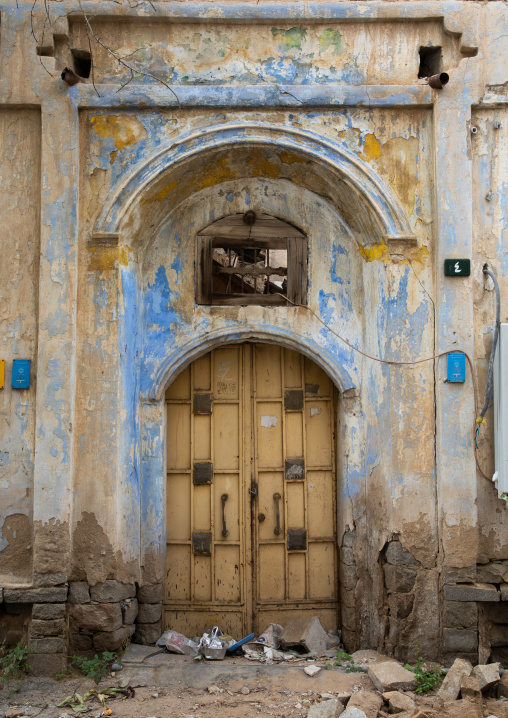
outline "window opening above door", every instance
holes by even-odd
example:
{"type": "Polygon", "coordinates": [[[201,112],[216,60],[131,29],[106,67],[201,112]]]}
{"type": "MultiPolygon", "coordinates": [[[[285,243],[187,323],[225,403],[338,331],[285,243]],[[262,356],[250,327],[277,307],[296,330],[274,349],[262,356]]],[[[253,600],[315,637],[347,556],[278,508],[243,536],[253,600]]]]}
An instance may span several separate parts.
{"type": "Polygon", "coordinates": [[[307,304],[307,238],[301,231],[286,222],[266,214],[257,215],[250,210],[244,214],[231,215],[215,222],[200,233],[197,238],[196,275],[196,300],[197,304],[228,305],[287,305],[286,297],[297,304],[307,304]]]}

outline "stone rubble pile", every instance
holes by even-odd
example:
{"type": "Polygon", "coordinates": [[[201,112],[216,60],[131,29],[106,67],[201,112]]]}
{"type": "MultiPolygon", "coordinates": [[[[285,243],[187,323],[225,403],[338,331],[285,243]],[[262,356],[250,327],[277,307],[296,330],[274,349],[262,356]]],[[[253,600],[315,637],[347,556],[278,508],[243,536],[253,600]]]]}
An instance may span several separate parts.
{"type": "MultiPolygon", "coordinates": [[[[508,718],[508,673],[503,672],[499,663],[473,666],[468,660],[457,658],[449,670],[438,690],[425,694],[416,694],[418,682],[417,675],[394,660],[372,651],[359,651],[351,656],[357,668],[367,673],[375,689],[359,688],[355,691],[338,695],[324,694],[311,705],[306,718],[389,718],[394,715],[398,718],[508,718]]],[[[308,676],[318,675],[318,667],[313,672],[303,669],[308,676]]]]}

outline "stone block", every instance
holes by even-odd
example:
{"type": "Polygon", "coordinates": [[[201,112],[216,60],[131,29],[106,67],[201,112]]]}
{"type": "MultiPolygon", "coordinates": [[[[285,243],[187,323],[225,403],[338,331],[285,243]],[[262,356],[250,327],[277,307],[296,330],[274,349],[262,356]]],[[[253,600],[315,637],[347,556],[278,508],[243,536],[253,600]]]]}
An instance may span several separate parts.
{"type": "Polygon", "coordinates": [[[415,690],[417,682],[415,674],[394,661],[387,661],[369,665],[368,670],[368,675],[371,680],[378,691],[383,692],[395,690],[415,690]]]}
{"type": "Polygon", "coordinates": [[[444,626],[448,628],[465,628],[476,629],[477,626],[478,614],[477,604],[473,602],[468,603],[466,602],[444,601],[444,614],[443,616],[444,626]]]}
{"type": "Polygon", "coordinates": [[[497,625],[495,624],[491,626],[489,634],[490,640],[490,646],[495,647],[508,646],[508,625],[497,625]]]}
{"type": "Polygon", "coordinates": [[[394,714],[398,713],[402,713],[404,711],[414,711],[416,707],[414,700],[408,695],[397,691],[391,693],[388,703],[390,709],[390,713],[394,714]]]}
{"type": "Polygon", "coordinates": [[[66,658],[65,654],[51,653],[46,654],[41,653],[30,656],[29,662],[30,664],[30,673],[35,676],[49,676],[54,677],[56,673],[60,673],[66,668],[66,658]]]}
{"type": "Polygon", "coordinates": [[[472,583],[476,582],[476,574],[477,568],[476,564],[472,564],[471,566],[458,568],[444,565],[442,569],[442,578],[444,584],[467,583],[472,583]]]}
{"type": "Polygon", "coordinates": [[[93,639],[93,645],[96,650],[101,651],[113,651],[121,647],[130,636],[132,636],[135,630],[135,625],[128,625],[111,632],[99,632],[94,634],[93,639]]]}
{"type": "Polygon", "coordinates": [[[356,608],[357,602],[355,594],[355,590],[348,590],[342,585],[340,590],[341,602],[342,606],[346,606],[352,608],[356,608]]]}
{"type": "Polygon", "coordinates": [[[353,706],[348,706],[341,715],[341,718],[366,718],[365,713],[360,709],[353,706]]]}
{"type": "Polygon", "coordinates": [[[478,680],[475,675],[465,676],[461,679],[460,688],[460,692],[461,698],[470,700],[474,702],[478,702],[481,701],[481,692],[478,680]]]}
{"type": "Polygon", "coordinates": [[[466,584],[444,585],[444,599],[452,601],[469,602],[473,601],[480,602],[492,602],[500,600],[500,594],[494,586],[490,584],[483,584],[478,583],[474,584],[466,584]]]}
{"type": "Polygon", "coordinates": [[[472,664],[476,663],[478,659],[478,653],[455,652],[453,653],[444,653],[442,662],[444,667],[451,667],[456,659],[458,658],[466,660],[472,664]]]}
{"type": "Polygon", "coordinates": [[[388,596],[388,602],[390,613],[390,615],[398,619],[406,619],[412,611],[414,600],[414,594],[410,593],[393,593],[388,596]]]}
{"type": "Polygon", "coordinates": [[[44,653],[42,654],[62,653],[65,651],[65,647],[63,638],[59,637],[48,637],[50,638],[32,639],[30,641],[30,645],[35,648],[36,652],[39,654],[44,653]]]}
{"type": "Polygon", "coordinates": [[[310,677],[313,677],[323,670],[318,666],[314,664],[310,664],[310,665],[304,667],[303,669],[304,673],[310,677]]]}
{"type": "Polygon", "coordinates": [[[292,619],[288,621],[284,629],[280,635],[280,641],[284,649],[289,649],[298,646],[302,646],[307,652],[316,651],[322,651],[327,650],[328,638],[327,634],[318,617],[314,617],[310,619],[292,619]]]}
{"type": "Polygon", "coordinates": [[[55,604],[47,604],[43,603],[41,604],[34,604],[32,608],[32,619],[48,620],[65,618],[66,605],[61,603],[55,604]]]}
{"type": "Polygon", "coordinates": [[[383,703],[383,699],[379,694],[372,691],[365,690],[361,690],[352,694],[347,707],[353,707],[361,710],[365,714],[366,718],[377,718],[378,712],[383,703]]]}
{"type": "Polygon", "coordinates": [[[412,555],[412,554],[404,549],[400,541],[392,541],[388,543],[385,552],[385,559],[389,564],[403,566],[417,566],[418,562],[412,555]]]}
{"type": "Polygon", "coordinates": [[[71,636],[71,642],[73,650],[78,653],[88,651],[92,649],[92,636],[87,635],[82,633],[72,633],[71,636]]]}
{"type": "Polygon", "coordinates": [[[356,572],[356,566],[350,565],[340,562],[340,582],[343,587],[349,590],[354,590],[356,586],[358,579],[356,572]]]}
{"type": "Polygon", "coordinates": [[[508,601],[508,583],[504,583],[500,584],[501,597],[501,601],[508,601]]]}
{"type": "Polygon", "coordinates": [[[145,624],[154,623],[160,620],[162,616],[162,604],[150,604],[146,603],[144,604],[140,604],[138,612],[138,622],[145,624]]]}
{"type": "Polygon", "coordinates": [[[473,672],[478,680],[479,686],[482,691],[496,684],[500,679],[499,671],[500,667],[500,663],[493,663],[485,665],[478,665],[474,667],[473,672]]]}
{"type": "Polygon", "coordinates": [[[314,703],[310,708],[307,714],[307,718],[336,718],[343,713],[344,707],[341,702],[334,698],[333,699],[325,700],[320,703],[314,703]]]}
{"type": "Polygon", "coordinates": [[[134,636],[134,642],[144,645],[154,645],[162,633],[162,622],[152,624],[137,624],[134,636]]]}
{"type": "Polygon", "coordinates": [[[73,625],[79,628],[86,629],[93,631],[114,631],[121,627],[122,623],[122,611],[119,603],[92,603],[88,604],[72,604],[69,612],[73,625]]]}
{"type": "Polygon", "coordinates": [[[35,619],[31,621],[30,630],[30,635],[35,638],[40,638],[56,636],[61,636],[64,632],[64,619],[42,620],[35,619]]]}
{"type": "Polygon", "coordinates": [[[342,547],[352,547],[354,546],[355,536],[355,531],[348,531],[344,533],[342,541],[342,547]]]}
{"type": "Polygon", "coordinates": [[[383,568],[385,577],[385,585],[388,592],[401,593],[408,593],[413,589],[416,579],[416,570],[405,566],[400,566],[388,564],[384,564],[383,568]]]}
{"type": "Polygon", "coordinates": [[[90,603],[91,600],[90,595],[89,586],[87,582],[81,581],[71,582],[69,585],[69,595],[68,602],[75,604],[81,604],[90,603]]]}
{"type": "Polygon", "coordinates": [[[488,617],[490,621],[496,624],[508,624],[508,605],[502,601],[500,602],[491,604],[488,608],[488,617]]]}
{"type": "Polygon", "coordinates": [[[67,587],[42,587],[40,588],[34,588],[4,589],[4,601],[7,603],[29,604],[38,603],[65,603],[67,600],[68,591],[67,587]]]}
{"type": "Polygon", "coordinates": [[[161,584],[154,584],[156,585],[143,586],[139,588],[137,592],[137,598],[140,603],[160,603],[163,599],[163,588],[161,584]]]}
{"type": "Polygon", "coordinates": [[[478,647],[478,635],[476,631],[461,629],[455,629],[445,628],[443,631],[443,648],[444,652],[475,652],[478,647]]]}
{"type": "Polygon", "coordinates": [[[502,563],[489,563],[485,565],[481,565],[477,567],[477,581],[482,583],[497,584],[508,581],[508,567],[502,563]]]}
{"type": "Polygon", "coordinates": [[[462,679],[471,675],[473,670],[473,667],[469,661],[457,657],[444,679],[438,691],[437,695],[444,701],[449,701],[456,700],[459,694],[462,679]]]}
{"type": "Polygon", "coordinates": [[[124,584],[114,580],[107,580],[102,583],[98,583],[90,588],[90,592],[91,600],[102,603],[115,603],[136,596],[136,589],[134,584],[124,584]]]}
{"type": "Polygon", "coordinates": [[[351,566],[356,566],[356,561],[355,561],[353,548],[349,547],[342,547],[340,551],[340,560],[345,564],[351,566]]]}
{"type": "Polygon", "coordinates": [[[123,623],[127,625],[135,623],[139,608],[137,599],[133,598],[128,599],[124,602],[125,606],[121,605],[123,618],[123,623]]]}

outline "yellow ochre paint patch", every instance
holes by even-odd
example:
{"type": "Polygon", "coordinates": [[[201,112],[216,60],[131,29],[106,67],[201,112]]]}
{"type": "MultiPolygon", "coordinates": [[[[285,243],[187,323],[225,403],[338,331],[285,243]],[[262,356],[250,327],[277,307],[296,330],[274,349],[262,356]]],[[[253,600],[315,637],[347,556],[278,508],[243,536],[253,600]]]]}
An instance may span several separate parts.
{"type": "Polygon", "coordinates": [[[216,161],[210,163],[204,167],[200,173],[192,172],[180,179],[173,180],[164,186],[154,194],[145,199],[140,200],[144,204],[164,201],[174,189],[178,191],[178,198],[186,197],[193,193],[235,178],[237,175],[236,171],[230,169],[227,156],[223,156],[216,161]]]}
{"type": "Polygon", "coordinates": [[[128,254],[130,250],[127,246],[113,247],[107,246],[101,247],[97,246],[87,248],[91,255],[89,265],[88,267],[89,271],[104,271],[113,269],[116,261],[119,265],[128,266],[128,254]]]}
{"type": "Polygon", "coordinates": [[[129,115],[98,115],[90,117],[90,122],[92,127],[98,136],[102,139],[113,139],[116,149],[110,153],[110,162],[112,165],[116,157],[117,152],[125,147],[136,143],[146,138],[147,134],[145,127],[135,118],[129,115]]]}
{"type": "Polygon", "coordinates": [[[369,247],[365,247],[357,241],[358,248],[361,255],[367,262],[378,261],[382,261],[386,264],[398,263],[399,264],[409,264],[413,262],[425,263],[425,259],[430,255],[427,246],[411,246],[402,248],[394,246],[389,248],[385,242],[382,240],[373,244],[369,247]]]}
{"type": "Polygon", "coordinates": [[[361,255],[368,263],[376,260],[381,260],[386,263],[390,263],[390,257],[386,243],[382,241],[382,240],[368,247],[364,247],[357,241],[358,248],[361,255]]]}

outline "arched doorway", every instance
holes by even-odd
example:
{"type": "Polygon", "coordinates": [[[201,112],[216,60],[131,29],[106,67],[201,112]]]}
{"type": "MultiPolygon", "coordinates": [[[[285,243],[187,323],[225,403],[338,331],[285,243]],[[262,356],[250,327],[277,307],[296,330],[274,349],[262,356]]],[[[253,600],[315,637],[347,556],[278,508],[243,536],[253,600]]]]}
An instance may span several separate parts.
{"type": "Polygon", "coordinates": [[[288,619],[318,615],[326,628],[337,628],[338,596],[336,529],[335,432],[336,395],[333,383],[318,365],[297,352],[273,344],[247,343],[217,348],[193,362],[167,390],[167,538],[164,625],[189,635],[200,634],[206,627],[218,622],[223,630],[238,638],[253,630],[258,632],[271,622],[287,623],[288,619]]]}

